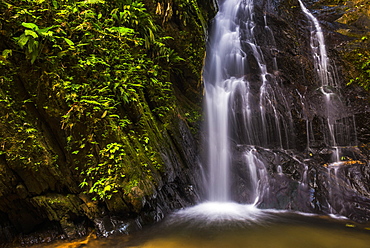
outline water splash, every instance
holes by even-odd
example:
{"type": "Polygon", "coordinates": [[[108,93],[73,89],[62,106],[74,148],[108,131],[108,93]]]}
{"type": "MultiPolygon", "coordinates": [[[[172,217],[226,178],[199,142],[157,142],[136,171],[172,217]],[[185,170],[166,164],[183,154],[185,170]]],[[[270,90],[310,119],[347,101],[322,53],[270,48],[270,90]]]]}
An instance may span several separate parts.
{"type": "Polygon", "coordinates": [[[267,219],[270,214],[259,209],[253,205],[243,204],[239,204],[232,202],[206,202],[201,204],[175,212],[167,222],[171,225],[177,224],[177,222],[181,223],[188,222],[198,227],[203,226],[203,227],[212,226],[219,224],[224,226],[227,223],[240,224],[244,225],[248,225],[260,223],[263,219],[267,219]]]}

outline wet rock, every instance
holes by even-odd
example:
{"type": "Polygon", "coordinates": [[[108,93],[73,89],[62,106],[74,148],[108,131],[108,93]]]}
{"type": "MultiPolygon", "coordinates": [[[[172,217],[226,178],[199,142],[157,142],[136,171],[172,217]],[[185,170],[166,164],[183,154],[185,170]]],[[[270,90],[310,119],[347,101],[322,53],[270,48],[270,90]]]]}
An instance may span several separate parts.
{"type": "Polygon", "coordinates": [[[59,222],[64,233],[69,239],[75,238],[81,236],[78,232],[78,228],[74,222],[78,217],[82,215],[80,204],[83,202],[77,196],[73,195],[67,195],[67,196],[59,194],[48,194],[44,196],[36,196],[31,199],[31,204],[37,209],[43,212],[44,217],[51,222],[59,222]]]}

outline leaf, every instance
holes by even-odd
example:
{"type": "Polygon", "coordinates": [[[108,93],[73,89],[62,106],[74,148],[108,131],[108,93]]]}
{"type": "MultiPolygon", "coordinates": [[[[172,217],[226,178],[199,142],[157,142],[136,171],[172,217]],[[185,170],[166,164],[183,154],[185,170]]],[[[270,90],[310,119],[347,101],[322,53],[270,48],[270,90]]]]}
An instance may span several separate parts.
{"type": "Polygon", "coordinates": [[[129,86],[136,87],[145,87],[143,85],[139,84],[132,83],[128,83],[129,86]]]}
{"type": "Polygon", "coordinates": [[[70,46],[74,46],[74,42],[67,38],[63,38],[68,45],[70,46]]]}
{"type": "Polygon", "coordinates": [[[77,2],[78,4],[83,5],[88,4],[92,4],[105,3],[105,1],[103,0],[85,0],[81,2],[77,2]]]}
{"type": "Polygon", "coordinates": [[[108,185],[104,187],[104,191],[110,191],[112,187],[109,185],[108,185]]]}
{"type": "Polygon", "coordinates": [[[55,27],[57,27],[60,25],[55,25],[53,26],[41,29],[36,30],[38,34],[39,34],[43,36],[52,36],[53,34],[53,32],[49,30],[55,27]]]}
{"type": "Polygon", "coordinates": [[[89,185],[88,184],[86,181],[82,181],[84,182],[81,182],[79,186],[82,188],[85,186],[89,185]]]}
{"type": "Polygon", "coordinates": [[[34,52],[31,54],[31,63],[32,65],[38,56],[38,53],[34,52]]]}
{"type": "Polygon", "coordinates": [[[52,0],[53,7],[56,9],[59,7],[57,0],[52,0]]]}
{"type": "Polygon", "coordinates": [[[91,44],[89,43],[83,43],[75,45],[78,47],[83,46],[87,46],[91,44]]]}
{"type": "Polygon", "coordinates": [[[2,53],[2,57],[3,55],[6,60],[7,58],[7,57],[12,55],[12,50],[9,49],[5,49],[2,53]]]}
{"type": "Polygon", "coordinates": [[[28,128],[24,131],[27,133],[37,132],[37,130],[33,128],[28,128]]]}
{"type": "Polygon", "coordinates": [[[38,30],[39,28],[36,24],[32,23],[27,23],[23,22],[22,25],[24,27],[35,30],[38,30]]]}
{"type": "Polygon", "coordinates": [[[103,105],[101,103],[93,100],[92,100],[83,99],[79,102],[84,103],[96,105],[103,105]]]}
{"type": "Polygon", "coordinates": [[[31,30],[25,30],[25,35],[32,36],[34,38],[38,38],[38,37],[37,33],[31,30]]]}
{"type": "Polygon", "coordinates": [[[31,39],[30,41],[29,39],[28,46],[28,51],[30,54],[34,52],[35,50],[38,54],[38,48],[39,42],[35,40],[31,39]]]}
{"type": "Polygon", "coordinates": [[[117,32],[121,34],[121,35],[132,34],[134,33],[134,30],[130,28],[122,27],[114,27],[107,29],[112,32],[117,32]]]}
{"type": "Polygon", "coordinates": [[[105,3],[105,1],[103,0],[86,0],[83,2],[90,4],[105,3]]]}
{"type": "Polygon", "coordinates": [[[23,34],[19,37],[18,44],[22,49],[24,46],[25,46],[28,41],[30,37],[24,34],[23,34]]]}

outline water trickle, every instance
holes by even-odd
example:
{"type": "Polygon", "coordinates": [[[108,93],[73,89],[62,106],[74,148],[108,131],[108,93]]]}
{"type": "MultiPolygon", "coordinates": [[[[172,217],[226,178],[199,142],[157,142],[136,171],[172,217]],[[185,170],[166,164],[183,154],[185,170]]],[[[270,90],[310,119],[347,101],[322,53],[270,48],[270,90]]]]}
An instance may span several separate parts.
{"type": "MultiPolygon", "coordinates": [[[[323,126],[324,142],[330,149],[332,154],[330,163],[326,164],[328,177],[327,181],[328,187],[328,194],[327,198],[328,212],[332,214],[344,213],[342,204],[337,203],[345,200],[345,196],[339,185],[346,183],[339,177],[338,172],[343,163],[341,161],[341,151],[347,146],[356,145],[356,135],[354,117],[342,115],[346,112],[340,94],[340,89],[336,75],[335,68],[331,66],[329,58],[327,54],[323,32],[319,23],[315,17],[305,6],[301,0],[299,0],[300,5],[303,12],[312,24],[310,41],[314,62],[315,70],[319,81],[321,85],[319,89],[322,95],[325,110],[323,118],[323,126]]],[[[314,137],[312,130],[312,123],[307,122],[307,142],[309,147],[311,137],[314,137]]]]}
{"type": "MultiPolygon", "coordinates": [[[[302,10],[308,19],[312,24],[311,29],[310,44],[314,61],[314,66],[320,86],[319,90],[322,94],[325,111],[323,120],[324,124],[323,129],[324,143],[328,146],[332,146],[332,162],[336,162],[340,161],[340,146],[344,146],[355,145],[356,141],[355,132],[355,124],[352,117],[345,116],[346,111],[343,111],[345,107],[340,96],[338,80],[337,80],[335,68],[330,63],[326,48],[323,32],[318,20],[315,17],[305,6],[301,0],[299,0],[300,5],[302,10]]],[[[307,143],[309,147],[312,139],[314,141],[311,123],[307,123],[307,143]]]]}
{"type": "Polygon", "coordinates": [[[268,184],[268,180],[267,171],[265,167],[264,162],[262,161],[255,155],[256,151],[255,149],[251,149],[251,150],[245,152],[244,157],[245,155],[246,163],[249,173],[250,185],[249,190],[250,188],[251,193],[247,200],[247,203],[254,204],[254,205],[258,203],[259,199],[264,193],[267,189],[266,187],[268,184]]]}

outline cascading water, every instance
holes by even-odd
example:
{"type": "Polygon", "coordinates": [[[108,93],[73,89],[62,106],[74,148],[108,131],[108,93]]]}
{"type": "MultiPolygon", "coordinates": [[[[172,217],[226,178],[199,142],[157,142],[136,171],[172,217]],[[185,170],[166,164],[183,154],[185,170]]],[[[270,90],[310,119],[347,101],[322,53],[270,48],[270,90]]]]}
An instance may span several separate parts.
{"type": "MultiPolygon", "coordinates": [[[[284,52],[277,50],[277,45],[284,50],[280,37],[275,41],[273,31],[286,35],[284,42],[290,39],[290,30],[279,30],[280,26],[276,19],[275,10],[268,10],[270,1],[238,0],[220,0],[218,12],[211,26],[203,75],[205,86],[206,121],[207,175],[205,186],[208,194],[205,202],[195,206],[178,211],[169,221],[173,224],[189,223],[189,227],[239,223],[254,224],[266,219],[268,214],[276,210],[270,209],[290,210],[310,213],[314,212],[323,213],[348,214],[354,207],[349,204],[344,208],[339,207],[356,193],[345,188],[349,181],[343,175],[341,168],[324,168],[335,164],[323,154],[314,145],[321,133],[327,150],[345,144],[350,132],[343,120],[345,116],[338,113],[338,106],[341,102],[336,91],[337,85],[334,70],[330,64],[326,51],[322,31],[317,21],[301,3],[303,12],[314,25],[309,38],[303,30],[301,39],[309,39],[315,60],[315,74],[320,85],[316,87],[314,82],[298,82],[287,80],[289,71],[285,62],[284,52]],[[327,99],[324,112],[310,99],[305,101],[308,94],[327,99]],[[294,138],[299,135],[301,144],[297,145],[294,138]],[[273,28],[268,27],[270,20],[273,28]],[[282,64],[281,72],[278,64],[282,64]],[[339,182],[340,176],[344,179],[339,182]],[[346,191],[345,195],[340,192],[346,191]]],[[[302,13],[294,8],[298,17],[302,18],[302,13]]],[[[364,198],[358,197],[355,204],[360,203],[364,198]]],[[[309,56],[304,65],[311,65],[309,56]]],[[[289,54],[297,54],[288,48],[289,54]]],[[[338,154],[332,161],[338,161],[338,154]]]]}
{"type": "MultiPolygon", "coordinates": [[[[301,0],[299,0],[300,7],[308,19],[311,23],[311,29],[310,44],[314,60],[314,67],[318,80],[321,85],[319,90],[323,97],[323,107],[325,111],[323,118],[324,125],[323,129],[324,143],[328,146],[332,146],[332,162],[340,162],[340,146],[344,146],[355,145],[356,141],[354,118],[345,116],[346,112],[344,111],[345,107],[342,102],[339,91],[339,85],[336,76],[335,68],[330,64],[330,60],[327,53],[323,31],[318,21],[315,17],[305,6],[301,0]]],[[[310,137],[314,136],[307,126],[308,144],[308,148],[310,145],[310,137]]]]}
{"type": "MultiPolygon", "coordinates": [[[[334,68],[330,65],[330,61],[327,52],[323,32],[319,23],[315,17],[305,6],[301,0],[298,0],[301,8],[308,20],[312,23],[311,28],[310,44],[314,60],[314,65],[318,80],[321,85],[319,89],[324,100],[323,103],[325,109],[325,113],[323,117],[324,127],[324,141],[326,145],[332,147],[332,155],[331,162],[328,166],[327,171],[328,179],[328,196],[326,200],[328,207],[328,211],[333,214],[342,212],[342,207],[336,203],[339,199],[343,200],[344,196],[338,186],[341,182],[338,173],[341,157],[341,147],[338,145],[345,146],[349,146],[357,140],[350,137],[355,137],[355,127],[354,118],[346,118],[343,115],[345,108],[342,103],[339,93],[339,86],[337,82],[336,75],[334,68]],[[334,204],[338,210],[333,209],[334,204]]],[[[313,133],[311,132],[307,132],[308,137],[313,133]]],[[[308,138],[308,146],[310,146],[310,139],[308,138]]]]}
{"type": "Polygon", "coordinates": [[[243,150],[244,155],[247,159],[244,165],[248,168],[251,191],[245,202],[250,203],[256,202],[263,190],[260,180],[263,176],[265,169],[257,169],[252,161],[257,161],[257,158],[253,158],[253,145],[274,148],[288,148],[290,144],[289,130],[292,125],[292,118],[284,97],[280,94],[274,74],[277,69],[276,59],[272,58],[271,69],[267,66],[264,56],[255,33],[256,28],[270,39],[262,41],[270,47],[272,53],[276,50],[274,38],[265,18],[263,24],[257,24],[255,20],[254,5],[253,0],[228,0],[221,3],[219,7],[219,12],[215,18],[209,39],[207,56],[204,71],[204,79],[206,91],[206,106],[208,129],[208,137],[207,144],[208,148],[209,180],[209,201],[226,201],[233,200],[230,194],[231,180],[230,170],[233,165],[232,150],[236,147],[243,150]],[[276,104],[277,100],[281,103],[280,110],[276,104]]]}

